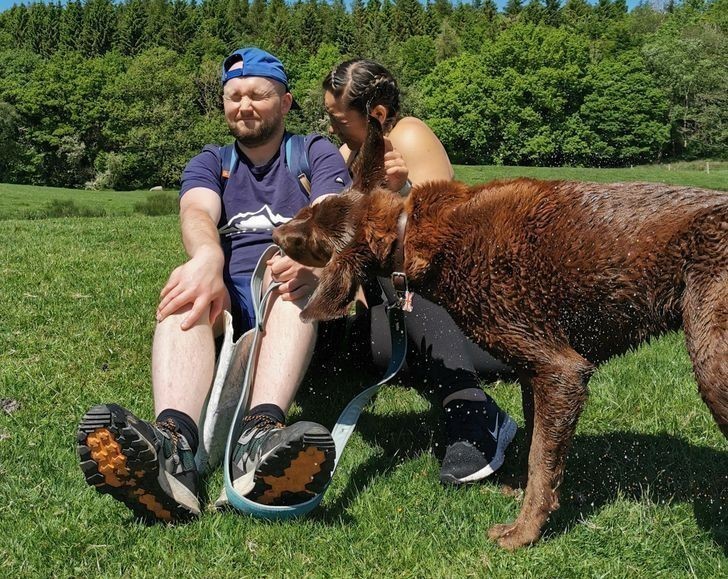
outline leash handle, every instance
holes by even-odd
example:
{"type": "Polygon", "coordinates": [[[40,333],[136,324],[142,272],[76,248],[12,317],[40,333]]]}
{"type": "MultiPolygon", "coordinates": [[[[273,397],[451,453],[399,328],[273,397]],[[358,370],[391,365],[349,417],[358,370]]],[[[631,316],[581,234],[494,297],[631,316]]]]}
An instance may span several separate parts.
{"type": "MultiPolygon", "coordinates": [[[[299,517],[308,513],[320,503],[328,486],[323,491],[307,501],[296,505],[273,506],[260,504],[245,498],[234,489],[232,479],[232,455],[242,430],[242,419],[246,410],[257,359],[257,347],[260,333],[263,329],[268,301],[273,290],[279,286],[280,282],[272,282],[264,293],[262,291],[263,281],[267,260],[282,251],[276,246],[271,244],[262,254],[251,278],[251,291],[256,322],[250,354],[248,358],[242,390],[227,437],[223,467],[224,475],[224,492],[228,501],[236,510],[260,518],[272,520],[283,520],[299,517]]],[[[336,448],[336,456],[332,473],[332,477],[363,409],[382,385],[394,377],[404,363],[406,351],[406,333],[403,311],[399,308],[391,307],[387,310],[392,342],[392,356],[384,378],[352,399],[340,415],[331,432],[336,448]]]]}

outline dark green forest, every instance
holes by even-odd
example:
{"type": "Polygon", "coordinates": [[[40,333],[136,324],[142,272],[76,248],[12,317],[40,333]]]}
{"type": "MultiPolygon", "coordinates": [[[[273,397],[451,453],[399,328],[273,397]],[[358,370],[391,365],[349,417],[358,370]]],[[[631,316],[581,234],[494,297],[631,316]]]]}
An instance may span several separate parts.
{"type": "Polygon", "coordinates": [[[442,140],[454,162],[468,164],[621,166],[678,159],[728,158],[728,0],[667,2],[658,9],[647,3],[628,11],[625,0],[566,0],[510,0],[501,12],[492,0],[453,5],[449,0],[356,0],[348,7],[343,1],[225,0],[124,0],[72,0],[66,4],[40,3],[16,6],[0,14],[0,181],[78,187],[129,189],[155,185],[176,186],[184,164],[206,144],[230,142],[221,112],[220,62],[233,48],[257,44],[282,58],[292,79],[292,92],[304,110],[289,117],[289,128],[296,131],[324,131],[327,125],[321,101],[320,80],[336,63],[349,56],[366,56],[383,62],[398,77],[403,93],[404,113],[422,117],[442,140]]]}

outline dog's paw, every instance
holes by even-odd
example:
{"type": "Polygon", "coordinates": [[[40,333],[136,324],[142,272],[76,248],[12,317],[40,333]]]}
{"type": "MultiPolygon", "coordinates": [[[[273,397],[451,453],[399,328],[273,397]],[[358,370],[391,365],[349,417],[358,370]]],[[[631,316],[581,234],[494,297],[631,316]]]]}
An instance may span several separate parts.
{"type": "Polygon", "coordinates": [[[540,533],[525,529],[523,525],[516,522],[508,524],[499,524],[490,528],[488,533],[491,540],[495,540],[500,547],[509,550],[513,550],[533,544],[538,540],[540,533]]]}

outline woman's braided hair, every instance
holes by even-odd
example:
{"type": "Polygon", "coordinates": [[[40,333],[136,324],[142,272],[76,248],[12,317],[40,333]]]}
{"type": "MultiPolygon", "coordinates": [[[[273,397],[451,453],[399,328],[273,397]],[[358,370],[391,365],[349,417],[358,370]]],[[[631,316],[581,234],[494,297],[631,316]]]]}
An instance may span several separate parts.
{"type": "Polygon", "coordinates": [[[335,98],[344,98],[347,108],[355,110],[364,115],[368,114],[370,110],[380,104],[387,108],[387,116],[383,127],[385,131],[391,129],[398,117],[400,105],[400,94],[396,81],[388,70],[377,62],[366,59],[354,59],[343,62],[336,67],[327,75],[322,84],[323,89],[332,93],[335,98]]]}

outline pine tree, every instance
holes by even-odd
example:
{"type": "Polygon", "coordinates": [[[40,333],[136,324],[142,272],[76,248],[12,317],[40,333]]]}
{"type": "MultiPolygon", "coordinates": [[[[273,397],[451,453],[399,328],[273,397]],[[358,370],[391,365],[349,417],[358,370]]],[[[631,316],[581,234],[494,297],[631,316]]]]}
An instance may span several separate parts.
{"type": "MultiPolygon", "coordinates": [[[[235,33],[231,28],[227,20],[227,2],[224,0],[204,0],[198,10],[201,10],[201,32],[205,33],[211,37],[220,41],[224,44],[226,48],[231,44],[231,40],[235,33]]],[[[265,18],[261,18],[257,26],[261,26],[265,18]]]]}
{"type": "Polygon", "coordinates": [[[523,10],[523,0],[508,0],[505,7],[504,13],[508,16],[514,18],[518,16],[523,10]]]}
{"type": "MultiPolygon", "coordinates": [[[[261,26],[265,21],[267,9],[267,0],[253,0],[249,8],[247,22],[247,29],[255,32],[261,30],[261,26]]],[[[304,33],[306,31],[300,31],[304,33]]]]}
{"type": "Polygon", "coordinates": [[[351,17],[347,11],[344,0],[333,0],[331,7],[331,17],[333,38],[332,39],[339,48],[340,52],[345,54],[350,52],[354,44],[354,34],[351,17]]]}
{"type": "Polygon", "coordinates": [[[549,25],[555,27],[560,26],[561,22],[561,11],[560,0],[545,0],[544,15],[544,22],[549,25]]]}
{"type": "Polygon", "coordinates": [[[24,46],[27,40],[27,33],[29,16],[27,7],[23,4],[17,5],[16,3],[8,12],[6,18],[6,24],[8,32],[14,47],[20,47],[24,46]]]}
{"type": "Polygon", "coordinates": [[[452,15],[453,9],[449,0],[428,0],[424,16],[425,22],[424,33],[431,36],[437,36],[440,32],[443,21],[452,15]]]}
{"type": "Polygon", "coordinates": [[[35,3],[29,6],[26,32],[25,37],[25,45],[37,54],[48,57],[58,48],[59,40],[60,16],[60,5],[54,4],[35,3]]]}
{"type": "Polygon", "coordinates": [[[140,53],[144,49],[147,44],[147,38],[145,32],[147,21],[148,11],[148,0],[128,0],[118,10],[118,26],[114,41],[114,47],[122,54],[133,56],[140,53]]]}
{"type": "Polygon", "coordinates": [[[288,8],[284,0],[271,0],[267,7],[265,23],[262,36],[265,40],[265,44],[278,48],[285,48],[291,51],[295,46],[295,33],[290,21],[290,16],[288,8]]]}
{"type": "Polygon", "coordinates": [[[541,0],[529,0],[528,4],[525,7],[522,12],[522,16],[525,21],[530,22],[536,24],[540,23],[544,17],[544,8],[542,4],[541,0]]]}
{"type": "Polygon", "coordinates": [[[613,15],[612,2],[611,0],[597,0],[594,10],[598,20],[603,23],[612,18],[613,15]]]}
{"type": "Polygon", "coordinates": [[[111,0],[87,0],[83,10],[83,17],[80,42],[81,48],[87,56],[95,56],[104,54],[112,48],[112,44],[116,29],[116,14],[114,6],[111,0]]]}
{"type": "Polygon", "coordinates": [[[391,31],[399,41],[405,40],[411,36],[420,35],[425,32],[424,11],[422,6],[418,0],[394,0],[391,16],[391,31]]]}
{"type": "Polygon", "coordinates": [[[199,13],[195,5],[188,2],[188,0],[173,0],[169,6],[169,18],[167,24],[168,29],[165,34],[168,48],[173,50],[180,54],[184,54],[187,50],[192,42],[199,27],[199,13]]]}
{"type": "Polygon", "coordinates": [[[146,46],[169,46],[168,35],[170,31],[170,23],[171,15],[168,0],[147,0],[147,11],[144,34],[146,46]]]}
{"type": "Polygon", "coordinates": [[[83,7],[80,0],[71,0],[66,5],[62,12],[59,34],[59,44],[60,48],[68,50],[79,50],[81,45],[80,41],[83,24],[83,7]]]}
{"type": "Polygon", "coordinates": [[[352,41],[350,52],[357,55],[364,54],[368,43],[368,22],[366,9],[363,0],[352,0],[351,9],[352,41]]]}
{"type": "Polygon", "coordinates": [[[567,0],[561,12],[562,22],[570,28],[580,31],[586,32],[589,25],[589,21],[591,17],[592,11],[591,5],[585,0],[567,0]]]}
{"type": "Polygon", "coordinates": [[[315,54],[325,37],[325,23],[319,15],[319,6],[317,0],[308,0],[304,3],[298,4],[294,9],[293,17],[295,30],[300,31],[296,36],[298,41],[301,44],[297,47],[306,51],[310,54],[315,54]]]}
{"type": "Polygon", "coordinates": [[[449,0],[433,0],[432,8],[437,15],[443,20],[452,14],[453,10],[452,5],[449,0]]]}
{"type": "Polygon", "coordinates": [[[226,18],[230,31],[228,36],[233,46],[237,47],[248,38],[250,31],[248,18],[249,8],[249,4],[247,0],[227,0],[227,4],[225,10],[226,18]]]}
{"type": "Polygon", "coordinates": [[[497,17],[498,11],[497,5],[495,0],[484,0],[482,7],[482,11],[485,16],[488,20],[493,21],[497,17]]]}
{"type": "Polygon", "coordinates": [[[626,0],[614,0],[613,7],[614,14],[618,17],[622,17],[623,15],[627,14],[628,10],[628,6],[626,0]]]}
{"type": "Polygon", "coordinates": [[[456,31],[447,19],[442,24],[440,33],[438,35],[435,42],[436,50],[436,55],[437,61],[440,61],[457,56],[461,50],[461,41],[456,31]]]}

